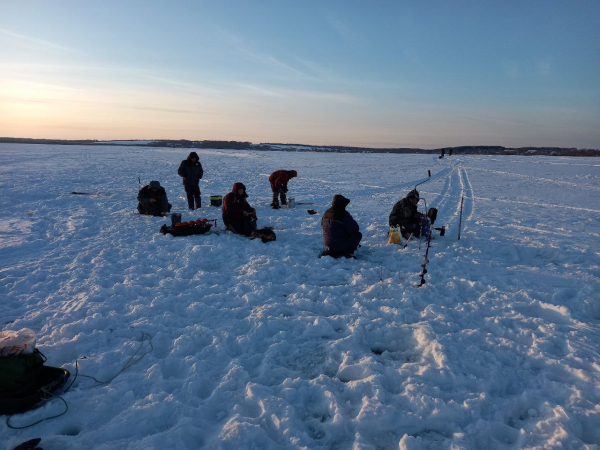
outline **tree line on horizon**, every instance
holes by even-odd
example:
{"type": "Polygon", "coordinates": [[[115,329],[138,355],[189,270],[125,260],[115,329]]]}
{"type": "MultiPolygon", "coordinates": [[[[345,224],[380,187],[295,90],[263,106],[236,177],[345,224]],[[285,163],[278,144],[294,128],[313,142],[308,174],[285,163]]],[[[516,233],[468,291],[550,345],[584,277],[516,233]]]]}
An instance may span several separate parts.
{"type": "MultiPolygon", "coordinates": [[[[501,146],[468,146],[446,147],[430,150],[418,148],[377,148],[327,145],[323,146],[299,144],[266,143],[254,144],[250,142],[237,141],[204,140],[194,141],[181,139],[183,140],[150,140],[138,146],[155,147],[187,148],[235,150],[281,151],[359,153],[431,154],[445,152],[446,156],[451,152],[455,154],[500,155],[521,155],[570,156],[578,156],[587,157],[600,156],[600,149],[586,149],[551,147],[531,147],[509,148],[501,146]]],[[[129,145],[120,143],[129,141],[127,140],[118,141],[47,139],[0,137],[0,143],[62,145],[100,145],[123,146],[129,145]]],[[[128,140],[132,143],[137,140],[128,140]]]]}

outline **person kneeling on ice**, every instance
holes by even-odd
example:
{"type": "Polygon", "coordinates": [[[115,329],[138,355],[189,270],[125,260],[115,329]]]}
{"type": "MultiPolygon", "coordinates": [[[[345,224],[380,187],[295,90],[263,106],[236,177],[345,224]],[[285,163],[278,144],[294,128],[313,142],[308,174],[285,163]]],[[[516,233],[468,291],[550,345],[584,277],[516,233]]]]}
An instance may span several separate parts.
{"type": "Polygon", "coordinates": [[[324,214],[321,221],[325,249],[322,256],[331,256],[335,258],[343,257],[350,258],[357,249],[362,238],[362,234],[359,230],[359,225],[345,209],[350,202],[350,200],[339,194],[334,196],[332,203],[332,207],[327,210],[324,214]]]}
{"type": "Polygon", "coordinates": [[[167,195],[165,190],[158,181],[151,181],[148,185],[141,188],[137,198],[139,203],[137,208],[140,214],[156,216],[166,216],[170,210],[172,205],[168,202],[167,195]]]}
{"type": "Polygon", "coordinates": [[[257,219],[255,209],[250,206],[246,200],[248,196],[244,184],[238,182],[233,185],[232,192],[228,193],[223,200],[223,211],[222,218],[227,229],[241,235],[250,236],[252,232],[257,229],[257,219]]]}
{"type": "Polygon", "coordinates": [[[188,155],[187,159],[182,161],[178,170],[178,175],[182,177],[182,180],[187,197],[189,209],[192,210],[201,208],[201,194],[199,186],[199,182],[203,175],[203,168],[199,160],[198,154],[196,152],[192,152],[188,155]]]}
{"type": "Polygon", "coordinates": [[[277,209],[280,207],[279,202],[279,196],[281,199],[281,204],[286,206],[287,202],[286,194],[288,191],[288,187],[287,185],[290,179],[297,176],[297,172],[294,170],[289,171],[285,170],[279,170],[274,172],[269,176],[269,180],[273,194],[273,199],[271,205],[272,209],[277,209]]]}
{"type": "Polygon", "coordinates": [[[414,188],[406,197],[395,204],[389,218],[389,226],[399,228],[402,235],[405,239],[409,239],[411,235],[418,238],[423,234],[423,225],[427,223],[427,230],[429,225],[425,218],[429,217],[432,225],[437,215],[437,209],[430,208],[427,215],[419,212],[417,206],[420,199],[419,192],[414,188]]]}

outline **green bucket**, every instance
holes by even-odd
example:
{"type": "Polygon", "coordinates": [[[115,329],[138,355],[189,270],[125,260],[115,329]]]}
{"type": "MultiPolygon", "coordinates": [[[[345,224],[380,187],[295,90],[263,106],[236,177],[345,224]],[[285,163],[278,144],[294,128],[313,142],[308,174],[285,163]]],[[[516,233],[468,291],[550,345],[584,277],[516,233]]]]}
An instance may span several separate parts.
{"type": "Polygon", "coordinates": [[[222,196],[220,195],[214,195],[210,196],[210,202],[211,206],[220,207],[222,204],[222,196]]]}

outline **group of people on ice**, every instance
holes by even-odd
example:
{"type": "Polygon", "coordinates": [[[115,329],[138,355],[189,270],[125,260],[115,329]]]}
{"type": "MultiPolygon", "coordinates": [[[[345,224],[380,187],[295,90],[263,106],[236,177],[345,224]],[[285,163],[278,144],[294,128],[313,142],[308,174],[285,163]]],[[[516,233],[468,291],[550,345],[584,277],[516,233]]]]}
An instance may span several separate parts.
{"type": "MultiPolygon", "coordinates": [[[[351,257],[360,245],[362,237],[358,224],[346,209],[351,200],[337,193],[333,199],[331,207],[323,215],[321,220],[325,250],[323,255],[335,257],[351,257]]],[[[426,215],[418,211],[417,205],[420,199],[418,190],[413,189],[406,197],[395,204],[389,217],[389,225],[399,231],[406,240],[413,236],[418,238],[428,233],[437,215],[437,210],[431,208],[426,215]]],[[[256,211],[247,201],[248,196],[245,185],[240,182],[235,182],[232,190],[223,198],[222,219],[227,229],[240,235],[249,236],[257,227],[257,218],[256,211]]],[[[190,210],[199,209],[201,205],[199,182],[204,172],[197,153],[192,151],[187,158],[181,162],[177,173],[181,177],[190,210]]],[[[168,201],[166,191],[157,180],[140,189],[138,196],[138,210],[142,215],[165,216],[170,212],[172,206],[168,201]]],[[[295,170],[277,170],[268,177],[273,195],[271,207],[276,210],[287,203],[288,182],[298,174],[295,170]]]]}

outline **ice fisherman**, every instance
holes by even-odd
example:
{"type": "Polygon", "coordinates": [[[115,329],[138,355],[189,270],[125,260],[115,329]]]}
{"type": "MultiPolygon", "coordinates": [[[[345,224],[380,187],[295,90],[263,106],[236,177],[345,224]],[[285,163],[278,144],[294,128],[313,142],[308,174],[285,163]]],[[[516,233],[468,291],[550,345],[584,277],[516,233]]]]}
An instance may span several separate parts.
{"type": "Polygon", "coordinates": [[[178,169],[178,175],[182,177],[182,180],[187,197],[189,209],[192,210],[201,208],[201,194],[199,186],[199,182],[203,175],[203,168],[200,162],[198,154],[192,151],[185,160],[182,161],[178,169]]]}
{"type": "Polygon", "coordinates": [[[140,214],[156,216],[166,216],[170,210],[172,205],[168,202],[167,195],[165,190],[158,181],[151,181],[149,184],[141,188],[137,196],[138,202],[138,206],[137,208],[140,214]]]}
{"type": "Polygon", "coordinates": [[[294,170],[278,170],[269,175],[269,180],[273,194],[273,199],[271,205],[272,209],[276,209],[280,208],[279,197],[280,197],[282,205],[287,205],[287,200],[286,195],[288,191],[288,183],[291,178],[297,177],[297,172],[294,170]]]}
{"type": "Polygon", "coordinates": [[[257,218],[255,209],[250,206],[246,199],[248,195],[246,192],[246,187],[240,182],[235,182],[231,192],[227,194],[223,200],[223,211],[222,216],[224,224],[228,230],[241,235],[250,236],[252,231],[256,230],[257,224],[257,218]]]}
{"type": "Polygon", "coordinates": [[[324,256],[331,256],[335,258],[343,257],[350,258],[357,249],[362,238],[362,234],[359,230],[359,225],[345,209],[351,201],[338,193],[333,199],[332,206],[323,215],[321,222],[325,247],[324,256]]]}
{"type": "Polygon", "coordinates": [[[429,229],[429,222],[425,221],[428,216],[432,226],[437,216],[437,209],[431,207],[426,215],[418,211],[417,205],[420,199],[419,193],[415,188],[408,193],[406,197],[395,204],[389,217],[389,223],[390,227],[399,227],[402,235],[405,239],[409,239],[411,235],[418,238],[424,233],[423,227],[426,223],[429,229]]]}

